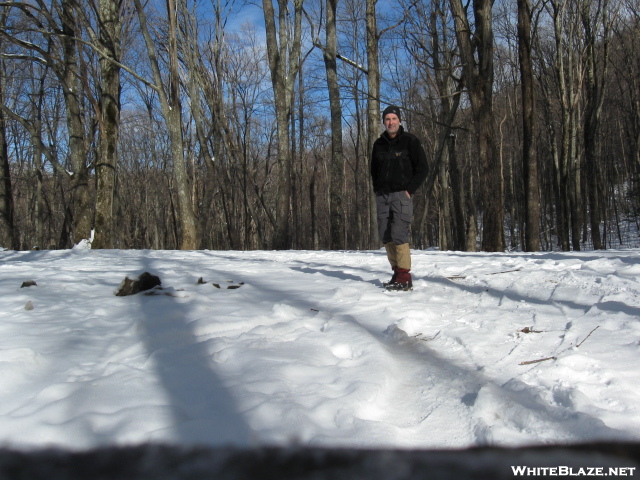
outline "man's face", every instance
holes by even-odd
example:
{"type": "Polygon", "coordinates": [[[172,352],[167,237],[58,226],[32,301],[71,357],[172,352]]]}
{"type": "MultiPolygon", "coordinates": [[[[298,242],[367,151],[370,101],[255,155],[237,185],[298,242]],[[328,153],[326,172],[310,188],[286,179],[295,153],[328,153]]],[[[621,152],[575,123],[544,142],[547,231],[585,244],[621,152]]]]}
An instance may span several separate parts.
{"type": "Polygon", "coordinates": [[[390,113],[384,117],[384,125],[386,130],[390,137],[394,137],[398,132],[400,125],[400,120],[396,114],[390,113]]]}

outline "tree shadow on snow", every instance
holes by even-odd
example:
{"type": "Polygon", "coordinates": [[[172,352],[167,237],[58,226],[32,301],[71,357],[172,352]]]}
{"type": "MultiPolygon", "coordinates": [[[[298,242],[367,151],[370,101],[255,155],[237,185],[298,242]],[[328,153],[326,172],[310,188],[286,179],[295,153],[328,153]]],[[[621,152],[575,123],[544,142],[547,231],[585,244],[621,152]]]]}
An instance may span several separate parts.
{"type": "MultiPolygon", "coordinates": [[[[374,329],[361,322],[349,311],[350,305],[332,307],[323,306],[322,311],[333,318],[352,323],[381,344],[392,353],[405,356],[412,356],[414,365],[426,366],[439,378],[451,379],[450,393],[443,401],[457,402],[470,410],[471,428],[475,437],[475,445],[485,445],[500,444],[502,434],[509,433],[511,438],[520,436],[528,442],[544,442],[554,438],[562,442],[580,442],[589,439],[626,439],[632,436],[627,433],[611,428],[595,416],[580,411],[573,403],[571,391],[557,391],[552,399],[544,398],[544,392],[515,378],[503,384],[486,375],[482,369],[458,364],[454,361],[446,358],[422,340],[410,338],[397,338],[393,333],[374,329]],[[553,432],[544,438],[533,438],[530,428],[546,428],[553,432]],[[494,415],[501,418],[492,424],[491,419],[494,415]]],[[[237,279],[251,284],[263,297],[272,299],[273,303],[284,302],[305,311],[319,308],[306,295],[299,295],[289,289],[275,287],[272,282],[252,282],[251,278],[240,275],[237,279]]],[[[325,269],[303,268],[293,268],[306,273],[320,273],[338,278],[363,281],[359,277],[325,269]]],[[[417,386],[423,381],[424,369],[417,369],[415,382],[417,386]]]]}
{"type": "Polygon", "coordinates": [[[296,267],[291,267],[292,270],[297,271],[302,273],[313,274],[320,274],[331,277],[336,278],[340,280],[349,280],[368,283],[375,284],[379,284],[379,280],[366,280],[361,277],[351,274],[345,272],[340,270],[331,270],[324,268],[296,267]]]}
{"type": "Polygon", "coordinates": [[[515,303],[524,302],[536,305],[545,306],[552,305],[557,307],[562,306],[574,310],[582,311],[585,314],[594,307],[604,311],[608,311],[612,313],[622,312],[633,317],[640,317],[640,307],[631,306],[619,301],[600,301],[596,303],[581,303],[572,300],[562,299],[538,298],[531,295],[525,295],[512,291],[481,285],[468,285],[443,277],[432,277],[427,276],[419,278],[429,283],[440,284],[449,287],[455,287],[462,291],[466,291],[473,294],[485,294],[500,299],[505,298],[515,303]]]}
{"type": "MultiPolygon", "coordinates": [[[[140,293],[136,296],[140,301],[140,318],[141,336],[156,370],[158,379],[167,394],[173,422],[171,435],[161,437],[175,438],[175,443],[217,445],[248,445],[250,430],[236,406],[236,402],[223,382],[215,372],[211,352],[207,349],[206,340],[199,339],[190,322],[190,304],[170,295],[163,295],[161,290],[159,295],[147,295],[140,293]]],[[[155,269],[151,261],[141,267],[146,271],[155,272],[162,278],[161,269],[155,269]]]]}
{"type": "MultiPolygon", "coordinates": [[[[594,415],[579,410],[579,394],[574,400],[574,393],[571,388],[553,390],[552,398],[546,398],[547,391],[528,384],[514,377],[503,383],[485,374],[482,366],[460,365],[452,359],[446,358],[422,339],[410,337],[405,334],[396,334],[390,329],[381,334],[366,327],[352,317],[351,320],[376,337],[392,351],[414,358],[415,365],[427,365],[429,374],[441,379],[449,379],[449,393],[442,402],[458,402],[468,408],[470,427],[475,439],[474,446],[510,445],[514,442],[528,445],[553,441],[564,444],[603,440],[614,441],[637,441],[637,437],[629,432],[610,427],[594,415]],[[535,436],[535,432],[545,431],[544,438],[535,436]]],[[[422,379],[417,376],[415,382],[419,385],[422,379]]],[[[428,415],[422,421],[428,421],[428,415]]],[[[417,375],[425,374],[418,371],[417,375]]]]}

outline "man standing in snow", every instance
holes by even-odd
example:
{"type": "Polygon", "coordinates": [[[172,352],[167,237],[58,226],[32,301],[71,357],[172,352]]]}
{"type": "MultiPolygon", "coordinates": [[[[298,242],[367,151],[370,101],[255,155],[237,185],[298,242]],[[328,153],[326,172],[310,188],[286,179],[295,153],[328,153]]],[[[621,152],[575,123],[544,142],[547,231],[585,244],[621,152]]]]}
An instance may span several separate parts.
{"type": "Polygon", "coordinates": [[[413,203],[412,196],[425,180],[428,172],[428,167],[424,150],[418,138],[405,130],[401,124],[401,112],[399,107],[391,105],[384,110],[382,117],[385,130],[375,143],[372,150],[371,173],[376,200],[379,235],[386,248],[387,256],[393,271],[392,281],[384,284],[387,290],[401,290],[406,291],[412,289],[411,264],[409,240],[410,227],[413,215],[413,203]]]}

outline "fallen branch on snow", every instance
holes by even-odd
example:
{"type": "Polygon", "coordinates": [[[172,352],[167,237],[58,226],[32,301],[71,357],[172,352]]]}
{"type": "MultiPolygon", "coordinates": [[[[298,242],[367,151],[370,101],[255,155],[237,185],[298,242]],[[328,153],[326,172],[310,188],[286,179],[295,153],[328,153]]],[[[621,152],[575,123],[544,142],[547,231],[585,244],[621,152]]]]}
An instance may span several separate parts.
{"type": "MultiPolygon", "coordinates": [[[[540,359],[528,361],[524,361],[519,364],[520,365],[528,365],[542,362],[550,360],[556,360],[558,356],[551,356],[553,357],[548,357],[540,359]]],[[[577,344],[575,348],[579,348],[599,327],[600,326],[596,326],[581,342],[577,344]]],[[[569,349],[570,348],[568,348],[559,353],[563,353],[569,349]]]]}
{"type": "Polygon", "coordinates": [[[528,365],[542,362],[550,360],[555,360],[558,358],[554,356],[553,357],[549,357],[541,359],[534,360],[521,362],[519,365],[528,365]]]}
{"type": "MultiPolygon", "coordinates": [[[[516,269],[500,271],[483,273],[478,275],[497,275],[506,273],[517,272],[522,270],[520,268],[516,268],[516,269]]],[[[445,278],[452,280],[466,279],[468,277],[465,275],[454,275],[456,276],[451,276],[445,278]]]]}
{"type": "Polygon", "coordinates": [[[576,347],[577,348],[581,346],[591,335],[596,330],[600,327],[598,326],[596,326],[576,347]]]}

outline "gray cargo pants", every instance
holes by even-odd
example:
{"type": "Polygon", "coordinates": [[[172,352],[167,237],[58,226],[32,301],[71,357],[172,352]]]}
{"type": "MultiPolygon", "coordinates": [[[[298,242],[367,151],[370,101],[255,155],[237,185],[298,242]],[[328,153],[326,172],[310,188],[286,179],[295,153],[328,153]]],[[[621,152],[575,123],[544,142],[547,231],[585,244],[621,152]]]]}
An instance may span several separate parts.
{"type": "Polygon", "coordinates": [[[378,229],[380,238],[384,244],[392,242],[398,245],[409,243],[410,229],[413,213],[413,202],[412,198],[408,197],[404,191],[385,194],[377,194],[376,198],[378,229]]]}

